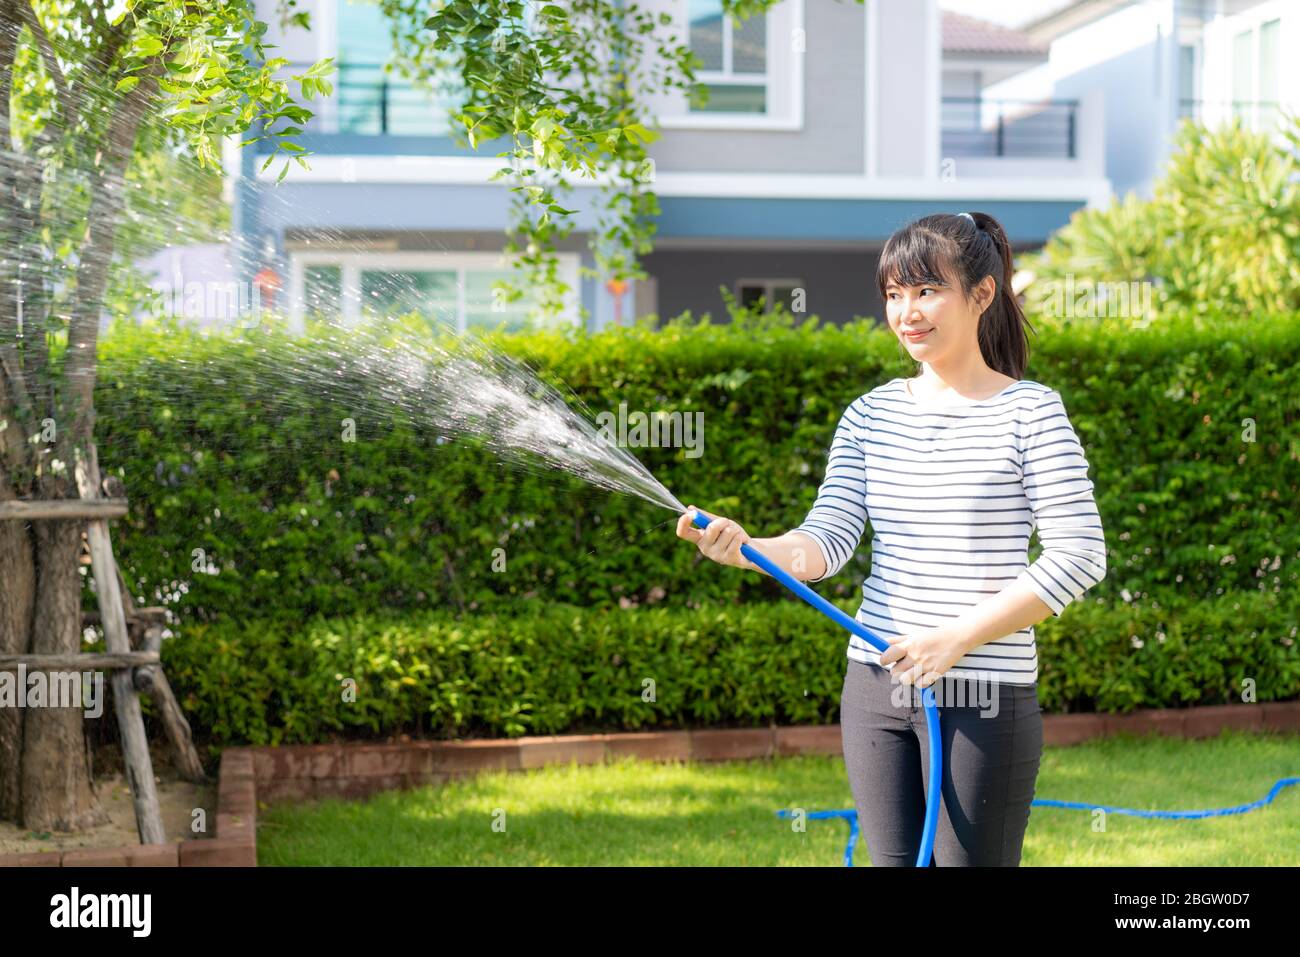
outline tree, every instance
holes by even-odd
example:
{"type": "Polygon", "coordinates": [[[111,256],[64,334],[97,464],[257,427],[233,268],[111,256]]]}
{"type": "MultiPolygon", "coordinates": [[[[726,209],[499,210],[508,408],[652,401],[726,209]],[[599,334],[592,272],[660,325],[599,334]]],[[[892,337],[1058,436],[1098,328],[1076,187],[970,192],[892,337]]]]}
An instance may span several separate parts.
{"type": "MultiPolygon", "coordinates": [[[[501,287],[508,299],[519,299],[522,287],[537,290],[541,313],[554,315],[570,290],[559,278],[556,241],[572,232],[574,211],[564,208],[555,195],[571,186],[571,173],[587,179],[603,176],[592,242],[597,275],[614,281],[647,277],[637,258],[650,249],[658,207],[646,145],[659,135],[641,122],[647,115],[646,92],[685,89],[696,104],[707,98],[694,81],[700,58],[673,33],[671,15],[642,9],[632,0],[569,0],[563,4],[514,0],[443,0],[431,13],[424,0],[379,0],[392,28],[395,68],[419,87],[452,86],[460,99],[452,118],[471,147],[505,137],[507,164],[496,174],[516,184],[507,252],[518,253],[519,285],[501,287]]],[[[721,0],[724,13],[740,20],[764,12],[778,0],[721,0]]]]}
{"type": "MultiPolygon", "coordinates": [[[[275,76],[288,61],[266,57],[265,31],[250,0],[120,0],[111,7],[89,0],[0,0],[0,191],[5,212],[0,232],[0,500],[78,498],[74,474],[94,437],[97,330],[113,267],[129,260],[122,215],[131,208],[129,172],[141,156],[182,143],[205,165],[217,165],[220,140],[250,132],[274,142],[263,169],[279,156],[306,166],[306,152],[295,140],[313,114],[291,98],[288,82],[275,76]]],[[[412,79],[431,86],[451,63],[465,97],[454,113],[471,145],[507,136],[517,199],[511,247],[551,304],[562,300],[554,243],[572,229],[571,212],[554,197],[570,173],[610,176],[595,249],[599,264],[614,279],[642,277],[635,256],[647,250],[657,206],[648,185],[643,89],[691,86],[695,61],[689,49],[659,30],[669,24],[628,0],[574,0],[564,5],[513,0],[444,0],[431,11],[423,0],[379,0],[393,23],[397,66],[412,79]]],[[[0,655],[71,653],[80,647],[79,527],[73,523],[0,523],[0,655]]],[[[102,818],[89,786],[79,709],[0,710],[0,816],[37,828],[76,829],[102,818]]],[[[331,93],[328,58],[291,77],[304,100],[331,93]]],[[[722,0],[728,14],[741,17],[765,10],[777,0],[722,0]]],[[[308,14],[292,10],[297,0],[278,0],[281,23],[309,28],[308,14]]]]}
{"type": "MultiPolygon", "coordinates": [[[[130,0],[111,6],[88,0],[0,0],[0,190],[4,210],[0,231],[0,500],[79,498],[73,471],[93,441],[98,325],[113,265],[131,252],[119,246],[121,220],[130,205],[128,172],[138,156],[183,143],[206,165],[217,163],[220,139],[259,127],[275,143],[267,162],[279,156],[307,165],[295,137],[312,114],[292,99],[288,82],[275,76],[287,61],[267,58],[262,24],[247,0],[130,0]]],[[[81,645],[78,522],[0,523],[0,655],[76,653],[81,645]]],[[[77,829],[104,819],[91,790],[80,709],[0,709],[0,816],[34,828],[77,829]]],[[[330,92],[327,60],[292,78],[305,99],[330,92]]],[[[308,27],[307,14],[293,12],[294,0],[281,0],[281,21],[308,27]]]]}

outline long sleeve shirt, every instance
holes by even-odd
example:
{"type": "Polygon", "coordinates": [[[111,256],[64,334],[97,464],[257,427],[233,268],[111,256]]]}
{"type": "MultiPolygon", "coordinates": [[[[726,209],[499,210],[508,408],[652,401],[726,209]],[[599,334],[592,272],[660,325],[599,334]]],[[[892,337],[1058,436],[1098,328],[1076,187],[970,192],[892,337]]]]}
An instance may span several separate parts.
{"type": "MultiPolygon", "coordinates": [[[[830,450],[824,481],[800,530],[816,541],[825,560],[825,579],[841,570],[859,544],[868,520],[873,528],[871,569],[856,618],[885,641],[951,622],[969,608],[1016,582],[1024,582],[1057,614],[1105,576],[1107,551],[1086,458],[1058,393],[1032,380],[1018,380],[988,399],[939,404],[914,397],[900,377],[854,400],[840,418],[830,450]],[[1031,565],[1028,561],[1029,538],[1036,528],[1043,552],[1031,565]]],[[[986,642],[960,658],[946,676],[1029,685],[1038,681],[1035,630],[1031,627],[986,642]]],[[[879,652],[859,637],[851,634],[847,657],[879,666],[879,652]]]]}

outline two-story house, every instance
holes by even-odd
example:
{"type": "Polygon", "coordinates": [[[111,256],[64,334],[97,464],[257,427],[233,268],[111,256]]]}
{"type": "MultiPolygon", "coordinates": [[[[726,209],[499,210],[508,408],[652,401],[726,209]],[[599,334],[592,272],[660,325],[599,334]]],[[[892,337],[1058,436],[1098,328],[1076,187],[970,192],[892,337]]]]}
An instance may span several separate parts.
{"type": "MultiPolygon", "coordinates": [[[[645,101],[663,136],[649,147],[660,212],[654,251],[642,260],[650,277],[615,296],[603,278],[581,278],[577,267],[594,264],[586,243],[594,222],[592,186],[579,186],[564,201],[578,212],[576,229],[562,247],[562,269],[575,291],[568,319],[577,322],[582,305],[592,328],[650,313],[669,318],[687,309],[724,316],[720,285],[745,302],[773,301],[801,288],[806,310],[834,323],[884,312],[873,284],[877,256],[889,233],[912,218],[936,211],[986,210],[1001,219],[1019,249],[1036,248],[1078,208],[1108,202],[1102,97],[1084,89],[1069,98],[988,98],[988,86],[1048,62],[1048,46],[1013,30],[943,12],[937,0],[785,0],[741,25],[724,18],[719,0],[641,0],[643,6],[664,10],[705,64],[698,78],[712,94],[706,107],[693,110],[684,96],[649,91],[645,101]]],[[[490,284],[509,267],[502,255],[510,194],[506,185],[486,181],[502,162],[488,146],[472,153],[449,136],[446,109],[379,70],[391,43],[378,6],[341,0],[299,0],[312,16],[312,31],[271,32],[276,54],[304,64],[329,55],[339,62],[335,95],[322,104],[299,142],[313,151],[309,173],[294,165],[278,185],[279,163],[264,171],[258,147],[227,151],[245,280],[268,265],[283,277],[282,304],[297,318],[309,309],[350,322],[367,310],[421,310],[462,329],[519,318],[492,308],[490,284]]],[[[260,18],[273,22],[272,0],[257,0],[260,18]]]]}
{"type": "Polygon", "coordinates": [[[985,87],[989,98],[1072,98],[1089,92],[1103,96],[1105,123],[1105,173],[1119,196],[1131,191],[1148,199],[1172,148],[1177,127],[1184,116],[1212,126],[1235,116],[1255,130],[1276,132],[1281,112],[1300,110],[1300,61],[1283,57],[1283,51],[1300,47],[1300,3],[1295,0],[1076,0],[1020,27],[1021,34],[1048,49],[1046,61],[985,87]]]}

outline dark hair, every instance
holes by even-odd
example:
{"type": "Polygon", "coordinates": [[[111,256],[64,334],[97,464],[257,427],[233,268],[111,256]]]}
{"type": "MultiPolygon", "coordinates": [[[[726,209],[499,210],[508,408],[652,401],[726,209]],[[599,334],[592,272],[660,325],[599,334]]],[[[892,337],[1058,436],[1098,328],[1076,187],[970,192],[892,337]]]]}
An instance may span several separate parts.
{"type": "Polygon", "coordinates": [[[948,285],[950,276],[956,275],[967,298],[985,276],[993,275],[996,286],[993,300],[979,318],[978,341],[983,359],[991,368],[1020,380],[1024,374],[1029,354],[1028,331],[1033,331],[1011,287],[1012,259],[1010,244],[1002,225],[987,213],[975,212],[967,214],[933,214],[915,220],[893,233],[884,246],[877,268],[877,284],[882,300],[887,300],[885,286],[891,281],[903,286],[948,285]]]}

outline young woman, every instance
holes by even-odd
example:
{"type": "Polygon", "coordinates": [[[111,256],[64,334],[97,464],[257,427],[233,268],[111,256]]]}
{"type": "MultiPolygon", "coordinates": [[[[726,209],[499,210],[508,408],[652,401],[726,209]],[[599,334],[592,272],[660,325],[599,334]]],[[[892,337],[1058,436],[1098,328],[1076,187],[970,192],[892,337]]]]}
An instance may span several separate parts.
{"type": "MultiPolygon", "coordinates": [[[[753,545],[799,579],[818,582],[845,567],[870,520],[872,565],[856,617],[890,646],[883,654],[852,634],[840,707],[844,757],[863,833],[874,866],[911,866],[921,841],[929,763],[926,722],[919,689],[932,686],[939,706],[944,757],[941,808],[932,862],[938,865],[1018,865],[1042,750],[1042,723],[1037,696],[1038,660],[1033,626],[1077,599],[1106,574],[1106,549],[1086,459],[1057,391],[1023,376],[1028,356],[1027,324],[1011,286],[1012,254],[1005,231],[991,215],[978,213],[928,215],[898,230],[884,246],[876,275],[890,328],[920,368],[914,378],[896,378],[855,399],[840,418],[818,495],[803,524],[776,539],[753,539],[753,545]],[[1043,553],[1030,565],[1027,544],[1036,527],[1043,553]]],[[[759,570],[738,551],[751,538],[737,522],[719,517],[703,531],[692,526],[693,506],[678,521],[677,533],[718,563],[759,570]]]]}

